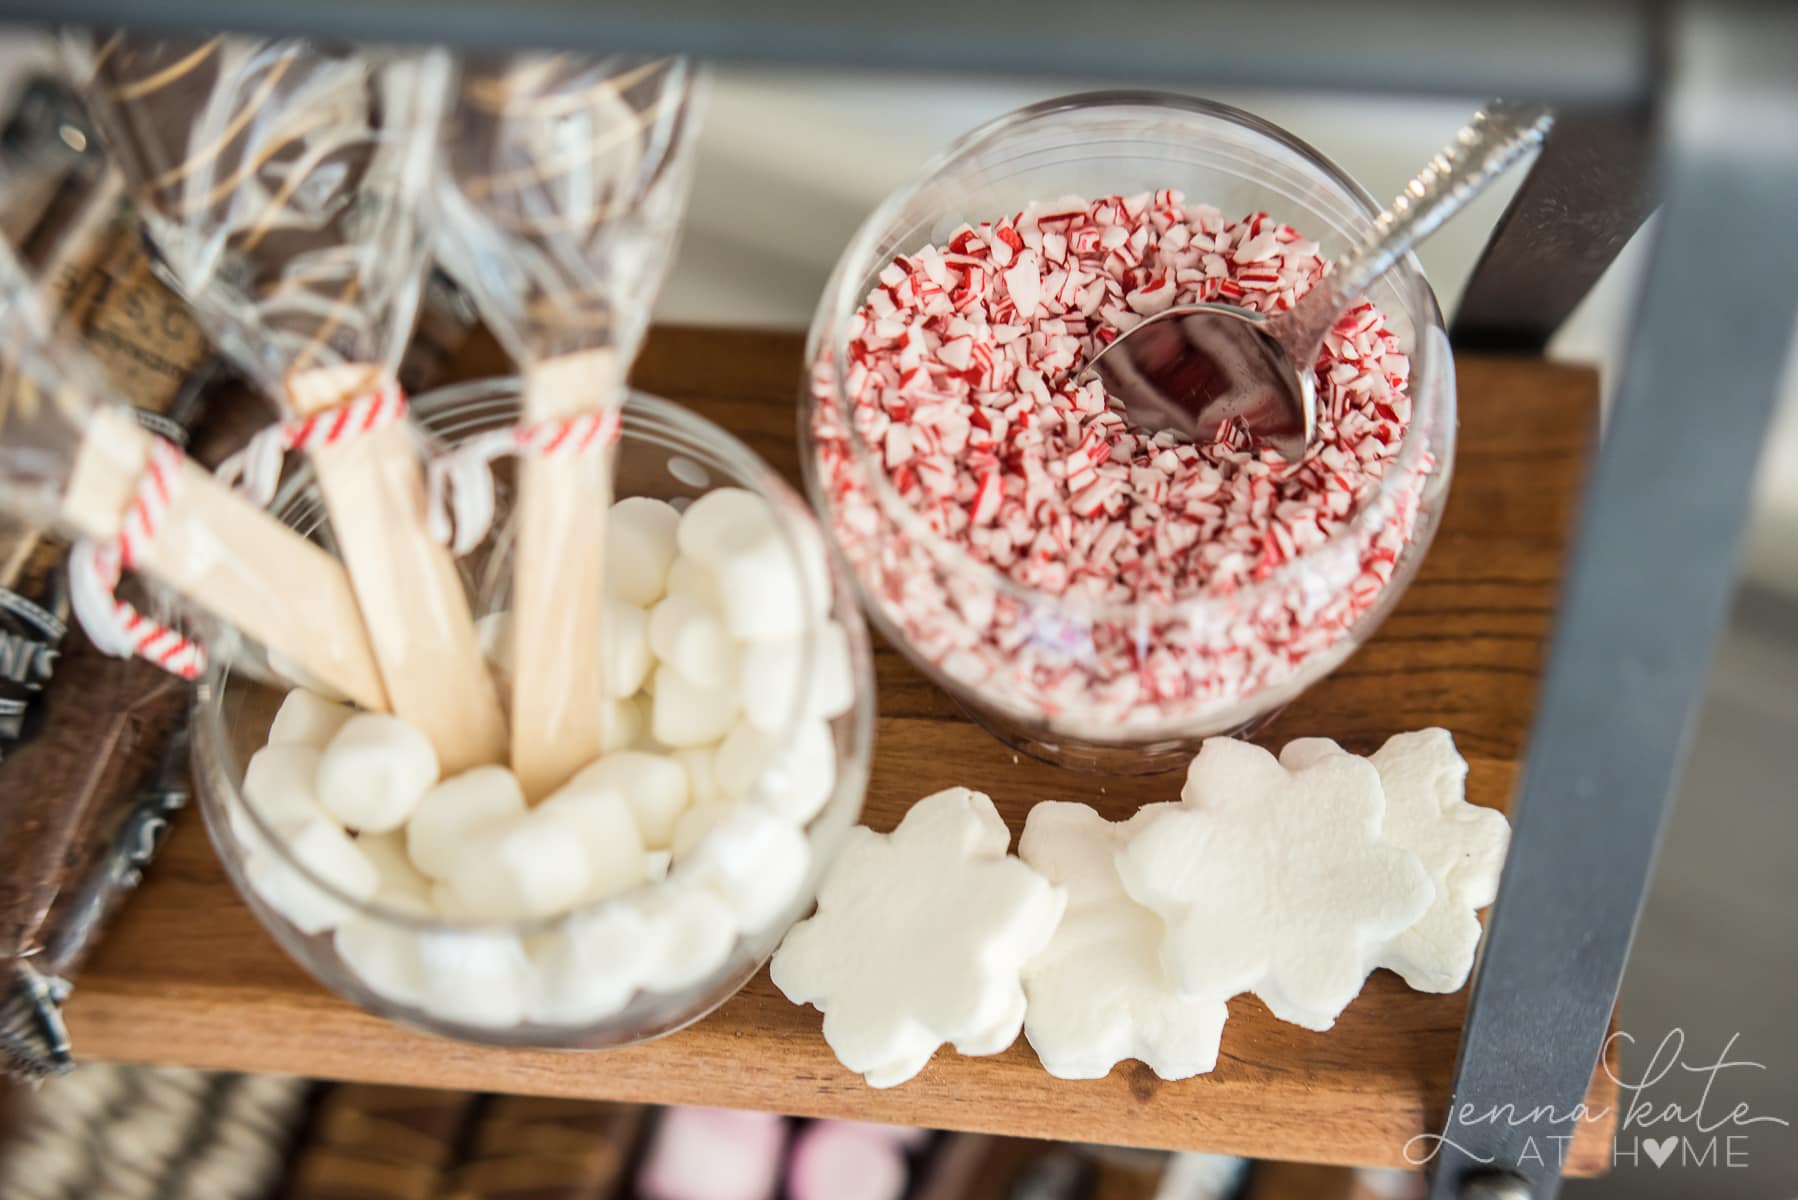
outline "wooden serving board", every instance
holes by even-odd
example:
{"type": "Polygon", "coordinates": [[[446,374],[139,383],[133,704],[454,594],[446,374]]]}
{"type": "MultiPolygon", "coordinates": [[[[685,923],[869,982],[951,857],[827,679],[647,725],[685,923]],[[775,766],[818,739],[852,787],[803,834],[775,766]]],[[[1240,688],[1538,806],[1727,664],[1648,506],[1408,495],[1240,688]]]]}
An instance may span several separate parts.
{"type": "MultiPolygon", "coordinates": [[[[81,1056],[444,1087],[759,1109],[1045,1138],[1200,1150],[1325,1163],[1401,1166],[1408,1139],[1441,1126],[1467,997],[1417,994],[1379,971],[1331,1032],[1319,1034],[1275,1021],[1252,997],[1235,1000],[1214,1074],[1170,1085],[1133,1062],[1097,1082],[1060,1082],[1042,1071],[1024,1040],[996,1057],[964,1058],[945,1048],[916,1080],[891,1090],[873,1091],[836,1062],[821,1037],[818,1012],[788,1004],[763,974],[714,1014],[685,1031],[647,1045],[596,1053],[488,1049],[436,1039],[365,1014],[323,990],[278,949],[232,892],[196,818],[185,820],[79,980],[67,1016],[81,1056]]],[[[1470,763],[1469,796],[1482,805],[1507,806],[1527,731],[1580,478],[1597,430],[1598,382],[1595,371],[1533,360],[1463,357],[1459,371],[1462,426],[1453,492],[1434,549],[1399,607],[1370,644],[1290,707],[1261,740],[1275,748],[1294,736],[1324,735],[1366,754],[1392,733],[1437,724],[1451,728],[1470,763]]],[[[889,830],[913,800],[952,783],[987,791],[1016,831],[1033,803],[1049,799],[1087,801],[1117,819],[1143,803],[1177,798],[1178,776],[1119,781],[1076,774],[1018,757],[964,717],[949,698],[881,645],[876,750],[864,821],[889,830]]],[[[686,404],[735,431],[790,478],[798,478],[794,404],[801,378],[799,335],[662,328],[652,336],[634,377],[638,386],[686,404]]],[[[1583,1125],[1569,1150],[1570,1173],[1594,1173],[1605,1168],[1613,1124],[1607,1120],[1583,1125]]],[[[499,373],[505,360],[480,338],[457,374],[499,373]]],[[[1599,1071],[1588,1102],[1612,1110],[1617,1088],[1599,1071]]]]}

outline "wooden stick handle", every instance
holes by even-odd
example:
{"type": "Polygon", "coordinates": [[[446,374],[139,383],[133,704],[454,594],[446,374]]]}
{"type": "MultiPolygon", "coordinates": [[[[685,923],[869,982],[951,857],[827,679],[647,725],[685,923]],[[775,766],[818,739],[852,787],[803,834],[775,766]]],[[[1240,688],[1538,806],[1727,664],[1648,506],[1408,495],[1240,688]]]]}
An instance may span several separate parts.
{"type": "MultiPolygon", "coordinates": [[[[420,728],[433,741],[445,776],[504,758],[507,740],[504,714],[478,642],[463,586],[452,556],[427,531],[423,477],[409,429],[402,422],[309,452],[395,714],[420,728]]],[[[374,384],[379,370],[361,365],[313,369],[291,378],[289,395],[295,410],[305,415],[327,409],[374,384]]]]}
{"type": "MultiPolygon", "coordinates": [[[[520,465],[520,500],[511,617],[513,647],[512,764],[528,799],[547,795],[576,771],[600,756],[607,708],[602,669],[603,580],[606,518],[611,500],[610,456],[600,452],[525,458],[520,465]]],[[[526,424],[577,416],[601,406],[614,382],[610,352],[596,349],[535,363],[526,371],[523,410],[526,424]]]]}
{"type": "MultiPolygon", "coordinates": [[[[141,568],[194,603],[214,613],[367,710],[388,711],[388,698],[346,571],[331,555],[218,483],[202,468],[188,461],[159,533],[149,544],[141,568]]],[[[120,520],[144,471],[151,439],[122,408],[98,411],[79,450],[63,506],[66,518],[87,537],[110,540],[118,536],[120,520]]]]}

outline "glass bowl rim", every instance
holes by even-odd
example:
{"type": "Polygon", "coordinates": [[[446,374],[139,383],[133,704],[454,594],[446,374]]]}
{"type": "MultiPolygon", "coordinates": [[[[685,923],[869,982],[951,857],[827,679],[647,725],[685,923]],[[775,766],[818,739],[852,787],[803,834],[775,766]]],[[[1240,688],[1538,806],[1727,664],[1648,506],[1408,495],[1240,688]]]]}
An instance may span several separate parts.
{"type": "MultiPolygon", "coordinates": [[[[1408,380],[1432,379],[1432,402],[1420,403],[1412,390],[1413,414],[1397,456],[1349,522],[1325,540],[1286,560],[1267,575],[1224,593],[1200,592],[1170,600],[1098,600],[1046,592],[1021,583],[999,568],[973,558],[963,546],[929,528],[922,515],[892,485],[881,462],[844,409],[845,440],[860,476],[888,519],[953,574],[1028,608],[1050,608],[1095,621],[1139,622],[1146,619],[1196,618],[1215,610],[1238,611],[1286,588],[1303,567],[1353,550],[1391,516],[1401,482],[1429,451],[1430,434],[1437,434],[1448,462],[1433,464],[1421,488],[1452,473],[1457,402],[1453,361],[1439,304],[1414,255],[1408,254],[1384,275],[1405,298],[1418,329],[1406,353],[1414,368],[1408,380]]],[[[835,404],[846,405],[846,355],[834,352],[849,319],[867,299],[852,264],[873,263],[873,248],[900,213],[964,156],[1012,132],[1069,112],[1142,109],[1177,112],[1238,126],[1294,153],[1336,187],[1370,223],[1382,208],[1352,176],[1307,142],[1266,119],[1232,105],[1178,93],[1150,90],[1108,90],[1069,94],[1024,106],[983,123],[940,150],[909,181],[890,193],[864,221],[840,256],[816,310],[806,345],[802,434],[807,434],[823,343],[828,336],[833,351],[827,363],[835,404]]],[[[809,446],[803,458],[807,488],[820,510],[834,512],[835,505],[809,446]]]]}
{"type": "MultiPolygon", "coordinates": [[[[548,933],[616,905],[654,897],[667,880],[649,879],[624,892],[579,905],[564,912],[528,918],[464,919],[420,914],[355,897],[305,864],[242,792],[246,762],[238,763],[226,725],[222,698],[230,664],[215,658],[195,690],[195,750],[205,749],[204,762],[196,761],[196,771],[215,771],[235,797],[254,830],[279,856],[282,866],[358,917],[423,935],[514,936],[524,939],[548,933]]],[[[792,541],[787,522],[795,512],[817,525],[816,514],[784,479],[735,434],[689,408],[635,388],[625,388],[621,436],[672,429],[697,440],[711,440],[706,449],[726,462],[736,477],[719,486],[743,486],[747,480],[758,494],[785,497],[790,513],[782,523],[784,539],[792,541]]],[[[844,785],[865,794],[873,737],[874,704],[858,699],[848,714],[854,722],[853,741],[863,751],[852,764],[838,756],[836,779],[824,808],[801,829],[806,833],[829,812],[844,785]]],[[[475,378],[428,390],[409,400],[412,408],[522,391],[523,378],[510,374],[475,378]]],[[[863,620],[846,623],[852,661],[870,663],[870,648],[863,620]]],[[[268,511],[279,512],[284,498],[310,484],[308,469],[286,480],[268,511]]],[[[834,609],[840,587],[848,583],[832,555],[826,555],[834,609]]],[[[803,717],[800,695],[782,730],[783,745],[788,744],[803,717]]],[[[201,805],[209,826],[215,802],[203,795],[201,805]]],[[[801,648],[808,675],[812,648],[807,638],[801,648]]],[[[412,431],[428,441],[434,436],[416,421],[412,431]]],[[[234,847],[245,840],[228,829],[234,847]]]]}

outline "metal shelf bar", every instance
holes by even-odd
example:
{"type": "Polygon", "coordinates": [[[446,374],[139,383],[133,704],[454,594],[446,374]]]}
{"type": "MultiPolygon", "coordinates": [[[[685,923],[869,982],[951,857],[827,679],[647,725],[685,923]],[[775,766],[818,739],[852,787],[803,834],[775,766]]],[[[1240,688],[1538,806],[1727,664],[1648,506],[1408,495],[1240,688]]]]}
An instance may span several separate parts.
{"type": "Polygon", "coordinates": [[[1096,79],[1459,95],[1473,99],[1504,92],[1570,102],[1629,104],[1645,99],[1651,86],[1652,34],[1658,11],[1650,0],[1524,0],[1467,8],[1424,0],[1387,0],[1352,14],[1331,0],[1265,0],[1252,4],[1170,0],[1126,0],[1097,12],[1079,0],[909,0],[902,4],[870,5],[823,0],[334,0],[167,0],[150,7],[140,0],[0,0],[0,19],[207,32],[304,33],[367,42],[427,42],[487,50],[537,47],[690,54],[715,60],[1065,76],[1078,87],[1096,79]],[[1327,36],[1294,36],[1306,30],[1327,31],[1327,36]]]}
{"type": "Polygon", "coordinates": [[[1798,11],[1718,14],[1694,4],[1674,16],[1670,86],[1661,134],[1666,153],[1663,209],[1618,392],[1584,504],[1514,813],[1514,839],[1471,1002],[1431,1200],[1488,1196],[1552,1200],[1560,1188],[1558,1155],[1602,1049],[1702,687],[1730,595],[1758,457],[1798,313],[1798,239],[1791,237],[1792,196],[1798,193],[1798,145],[1789,128],[1798,106],[1798,11]]]}

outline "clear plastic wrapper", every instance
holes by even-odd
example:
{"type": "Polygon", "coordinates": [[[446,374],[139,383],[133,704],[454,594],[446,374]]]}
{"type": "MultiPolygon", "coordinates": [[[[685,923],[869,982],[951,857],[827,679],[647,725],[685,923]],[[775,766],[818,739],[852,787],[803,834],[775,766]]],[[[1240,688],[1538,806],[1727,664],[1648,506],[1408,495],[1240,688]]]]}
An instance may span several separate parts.
{"type": "MultiPolygon", "coordinates": [[[[0,246],[0,504],[32,523],[53,526],[106,548],[118,544],[135,522],[138,535],[133,567],[202,612],[291,659],[337,690],[371,707],[385,707],[385,695],[347,576],[338,561],[218,483],[204,469],[174,454],[167,457],[161,509],[149,529],[135,515],[144,481],[167,446],[145,431],[125,405],[105,403],[106,386],[78,347],[56,337],[27,277],[9,250],[0,246]]],[[[105,630],[88,630],[109,653],[129,653],[133,646],[109,640],[105,630]]]]}
{"type": "Polygon", "coordinates": [[[438,256],[465,286],[525,377],[516,560],[510,603],[514,614],[512,764],[530,796],[545,794],[600,753],[606,710],[600,672],[604,519],[612,489],[608,433],[599,431],[585,453],[565,451],[618,409],[626,373],[646,330],[651,302],[669,262],[690,179],[693,70],[686,59],[524,54],[468,60],[447,120],[436,201],[438,256]]]}
{"type": "Polygon", "coordinates": [[[251,473],[265,475],[282,448],[306,449],[323,486],[335,534],[372,642],[391,709],[426,732],[449,770],[497,760],[505,750],[504,716],[481,656],[456,564],[428,533],[422,470],[412,432],[398,416],[396,369],[415,317],[428,256],[417,212],[429,174],[449,69],[442,54],[355,52],[296,39],[158,38],[116,33],[74,50],[90,105],[135,194],[152,240],[209,334],[278,403],[283,433],[251,450],[251,473]]]}

